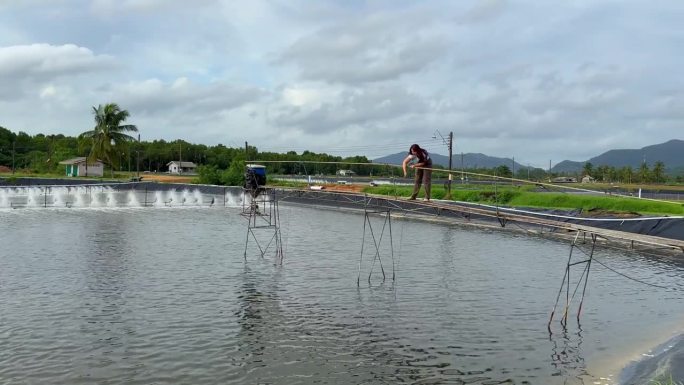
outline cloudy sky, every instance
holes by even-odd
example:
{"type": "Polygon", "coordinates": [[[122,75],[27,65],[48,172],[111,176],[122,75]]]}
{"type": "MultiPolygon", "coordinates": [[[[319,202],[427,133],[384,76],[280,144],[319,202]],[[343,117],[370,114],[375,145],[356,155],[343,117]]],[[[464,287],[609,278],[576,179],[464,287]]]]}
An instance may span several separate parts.
{"type": "Polygon", "coordinates": [[[137,125],[144,140],[163,139],[242,147],[246,141],[264,151],[307,150],[345,156],[357,154],[372,158],[406,150],[414,142],[442,155],[449,152],[439,136],[454,133],[454,153],[479,152],[545,168],[564,159],[582,161],[613,148],[637,148],[684,136],[684,1],[578,0],[561,2],[541,0],[415,1],[199,0],[0,0],[0,125],[17,132],[76,135],[93,127],[92,106],[115,102],[132,113],[128,123],[137,125]]]}

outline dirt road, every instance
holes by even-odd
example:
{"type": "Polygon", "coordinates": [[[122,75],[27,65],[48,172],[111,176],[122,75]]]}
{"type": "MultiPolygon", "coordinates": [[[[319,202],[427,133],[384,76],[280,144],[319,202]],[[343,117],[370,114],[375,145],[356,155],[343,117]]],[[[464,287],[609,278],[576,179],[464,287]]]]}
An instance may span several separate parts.
{"type": "Polygon", "coordinates": [[[165,183],[190,183],[198,177],[196,175],[188,176],[181,175],[161,174],[143,173],[145,174],[141,174],[142,181],[153,181],[165,183]]]}

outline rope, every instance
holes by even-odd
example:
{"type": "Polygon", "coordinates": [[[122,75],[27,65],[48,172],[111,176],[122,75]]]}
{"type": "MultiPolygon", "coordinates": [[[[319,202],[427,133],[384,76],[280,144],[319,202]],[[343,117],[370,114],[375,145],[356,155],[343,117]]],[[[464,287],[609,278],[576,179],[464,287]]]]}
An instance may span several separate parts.
{"type": "Polygon", "coordinates": [[[580,247],[576,245],[573,246],[583,254],[602,266],[611,271],[623,277],[642,284],[653,287],[658,288],[676,291],[684,291],[684,290],[679,288],[675,288],[649,283],[639,279],[631,277],[612,268],[608,266],[604,263],[600,261],[597,257],[589,254],[584,250],[580,247]]]}
{"type": "Polygon", "coordinates": [[[670,290],[673,291],[684,291],[684,290],[680,288],[676,288],[653,284],[627,275],[616,270],[608,266],[595,257],[592,259],[597,263],[609,270],[623,277],[636,282],[649,286],[657,288],[670,290]]]}
{"type": "MultiPolygon", "coordinates": [[[[532,184],[540,186],[547,186],[553,188],[560,187],[551,183],[537,182],[521,179],[485,174],[471,172],[460,170],[452,170],[436,168],[416,167],[421,169],[450,174],[450,175],[459,174],[489,178],[493,178],[499,181],[504,181],[517,182],[527,184],[532,184]]],[[[327,161],[312,161],[290,160],[255,160],[250,162],[267,163],[307,163],[330,164],[362,165],[373,166],[388,166],[400,168],[400,165],[385,163],[359,162],[327,161]]],[[[635,196],[612,194],[611,197],[646,200],[654,202],[669,203],[674,203],[670,201],[650,198],[640,198],[635,196]]],[[[563,189],[577,191],[581,192],[600,193],[600,191],[568,186],[562,186],[563,189]]]]}

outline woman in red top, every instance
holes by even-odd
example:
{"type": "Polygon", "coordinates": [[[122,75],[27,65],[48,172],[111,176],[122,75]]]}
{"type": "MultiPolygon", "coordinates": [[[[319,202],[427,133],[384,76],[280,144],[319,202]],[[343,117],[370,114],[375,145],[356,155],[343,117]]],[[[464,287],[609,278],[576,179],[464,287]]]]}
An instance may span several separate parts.
{"type": "Polygon", "coordinates": [[[407,175],[407,165],[412,168],[416,168],[413,193],[408,200],[415,200],[420,190],[422,182],[425,186],[425,200],[428,201],[430,200],[432,162],[427,151],[423,149],[417,144],[414,144],[410,147],[408,156],[404,160],[402,165],[405,178],[407,175]],[[413,160],[417,161],[414,163],[410,164],[413,160]]]}

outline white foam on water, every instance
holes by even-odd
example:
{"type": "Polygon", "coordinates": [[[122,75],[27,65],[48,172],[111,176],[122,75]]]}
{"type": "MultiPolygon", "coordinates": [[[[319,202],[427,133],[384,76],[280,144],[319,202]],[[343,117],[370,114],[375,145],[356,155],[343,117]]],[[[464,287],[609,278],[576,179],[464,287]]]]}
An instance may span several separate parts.
{"type": "MultiPolygon", "coordinates": [[[[143,204],[143,193],[136,190],[124,190],[120,191],[108,186],[60,186],[0,187],[0,209],[21,208],[106,208],[143,207],[147,206],[156,207],[204,207],[221,206],[221,196],[210,194],[204,195],[198,188],[190,189],[162,191],[145,191],[143,204]]],[[[227,196],[226,206],[238,206],[242,204],[242,196],[229,194],[227,196]]]]}

